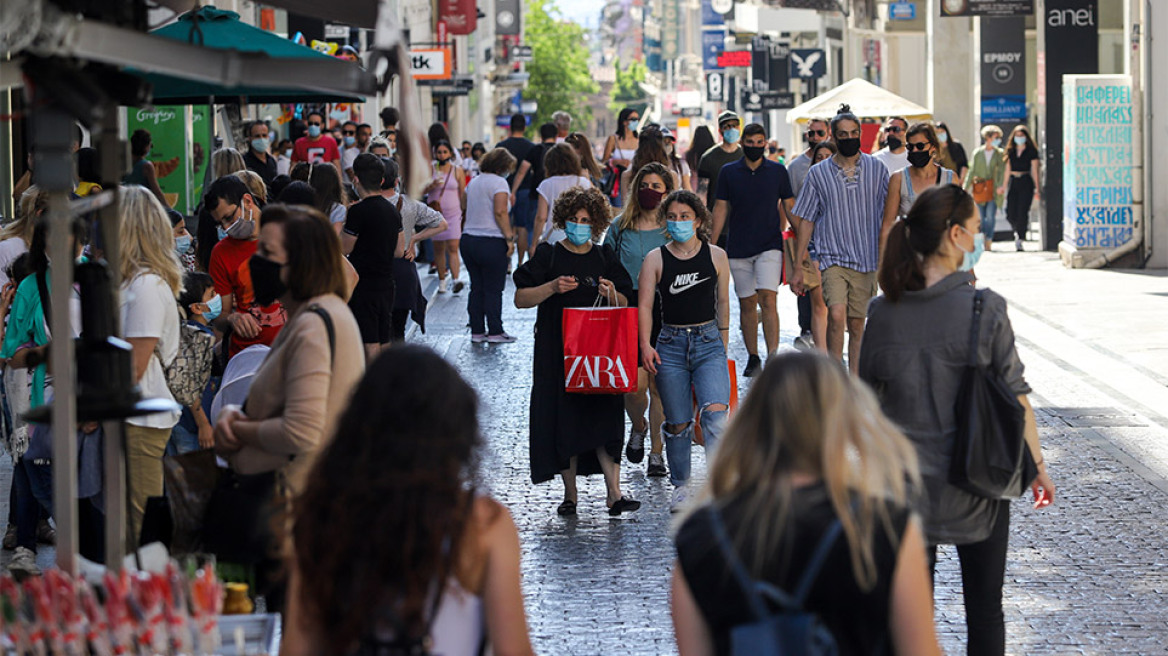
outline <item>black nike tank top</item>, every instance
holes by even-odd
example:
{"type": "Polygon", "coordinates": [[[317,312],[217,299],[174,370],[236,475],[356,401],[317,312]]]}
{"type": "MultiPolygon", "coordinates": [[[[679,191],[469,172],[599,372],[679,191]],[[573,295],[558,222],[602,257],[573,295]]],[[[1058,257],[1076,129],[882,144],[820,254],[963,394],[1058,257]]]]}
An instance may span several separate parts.
{"type": "Polygon", "coordinates": [[[660,298],[663,324],[679,326],[700,324],[715,320],[716,309],[717,272],[713,263],[709,244],[704,242],[693,257],[683,260],[674,256],[667,246],[660,247],[662,255],[662,274],[657,286],[657,293],[660,298]]]}

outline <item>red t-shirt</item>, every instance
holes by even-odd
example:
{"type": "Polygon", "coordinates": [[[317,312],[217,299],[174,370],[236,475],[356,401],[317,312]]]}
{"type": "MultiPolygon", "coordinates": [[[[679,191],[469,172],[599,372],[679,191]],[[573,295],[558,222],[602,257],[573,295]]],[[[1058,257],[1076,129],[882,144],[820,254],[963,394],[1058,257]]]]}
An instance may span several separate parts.
{"type": "Polygon", "coordinates": [[[256,250],[257,240],[240,240],[229,237],[217,243],[212,252],[208,271],[213,281],[215,292],[221,296],[230,294],[233,298],[233,311],[250,313],[261,327],[258,337],[248,340],[234,333],[231,338],[229,357],[250,346],[257,344],[271,345],[286,322],[286,312],[278,301],[266,307],[259,307],[254,304],[254,294],[250,275],[249,260],[256,250]]]}
{"type": "Polygon", "coordinates": [[[330,135],[322,135],[314,140],[306,136],[300,138],[296,140],[292,157],[292,162],[326,163],[334,161],[340,158],[337,142],[330,135]]]}

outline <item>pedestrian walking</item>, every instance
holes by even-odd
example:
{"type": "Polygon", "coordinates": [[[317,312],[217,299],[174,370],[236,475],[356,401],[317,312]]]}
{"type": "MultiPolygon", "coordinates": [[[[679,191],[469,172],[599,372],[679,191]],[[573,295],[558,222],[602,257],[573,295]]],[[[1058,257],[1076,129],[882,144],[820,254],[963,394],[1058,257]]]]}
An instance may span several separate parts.
{"type": "MultiPolygon", "coordinates": [[[[876,271],[885,236],[891,227],[884,212],[890,175],[887,168],[872,156],[860,151],[861,128],[859,120],[845,103],[831,122],[830,127],[838,152],[830,159],[810,169],[793,211],[799,231],[796,252],[799,261],[808,256],[808,245],[813,239],[822,277],[823,296],[828,309],[827,343],[830,355],[838,361],[842,358],[845,326],[848,334],[848,364],[854,374],[858,365],[868,303],[876,292],[876,271]]],[[[795,268],[789,280],[794,293],[805,293],[802,268],[795,268]]]]}
{"type": "Polygon", "coordinates": [[[920,122],[910,127],[906,134],[906,148],[910,165],[904,169],[891,175],[885,208],[885,224],[891,224],[897,217],[906,217],[914,202],[921,192],[930,187],[948,185],[955,181],[955,172],[942,166],[938,162],[940,144],[932,124],[920,122]]]}
{"type": "Polygon", "coordinates": [[[995,231],[997,211],[1004,204],[1004,196],[998,192],[1004,182],[1006,165],[1005,154],[1001,147],[1002,143],[1002,129],[995,125],[987,125],[981,129],[983,144],[974,151],[963,187],[967,192],[971,193],[978,207],[981,219],[981,231],[985,239],[985,247],[987,251],[992,250],[992,243],[995,231]]]}
{"type": "MultiPolygon", "coordinates": [[[[518,265],[522,264],[534,241],[533,230],[537,201],[530,196],[531,180],[526,178],[515,185],[515,174],[513,173],[506,179],[514,197],[512,209],[512,222],[516,236],[518,256],[518,265]]],[[[509,151],[519,164],[524,162],[529,152],[536,145],[524,137],[526,126],[526,118],[521,114],[514,114],[510,120],[510,136],[495,145],[509,151]]]]}
{"type": "Polygon", "coordinates": [[[323,114],[318,111],[310,111],[305,120],[307,130],[305,135],[295,140],[292,158],[292,163],[304,162],[312,164],[321,164],[330,163],[336,167],[338,175],[342,173],[340,152],[337,141],[330,135],[324,134],[323,130],[325,123],[323,114]]]}
{"type": "Polygon", "coordinates": [[[482,173],[467,186],[467,210],[461,246],[462,257],[470,278],[470,291],[467,304],[472,343],[513,343],[516,338],[504,332],[502,317],[502,297],[506,282],[507,268],[515,248],[513,229],[510,218],[510,191],[505,178],[516,166],[515,158],[505,149],[496,147],[480,163],[482,173]]]}
{"type": "Polygon", "coordinates": [[[277,176],[283,175],[286,176],[290,174],[292,163],[291,157],[292,157],[294,145],[290,139],[281,139],[277,144],[274,152],[277,168],[277,176]]]}
{"type": "Polygon", "coordinates": [[[567,190],[574,187],[591,188],[591,181],[581,174],[581,165],[574,148],[566,144],[556,144],[547,149],[542,168],[544,177],[534,190],[538,197],[538,202],[534,228],[538,243],[555,243],[564,238],[564,233],[556,229],[547,219],[553,214],[555,205],[559,197],[567,190]]]}
{"type": "Polygon", "coordinates": [[[669,170],[678,176],[679,188],[692,191],[692,172],[688,164],[685,159],[679,156],[677,148],[677,142],[676,135],[666,127],[662,127],[661,132],[664,142],[664,149],[669,161],[669,170]]]}
{"type": "Polygon", "coordinates": [[[1006,167],[1004,177],[1007,183],[998,189],[998,193],[1006,195],[1007,218],[1016,235],[1015,246],[1017,251],[1023,251],[1023,242],[1027,237],[1032,202],[1040,201],[1039,156],[1038,150],[1026,126],[1020,124],[1013,129],[1004,156],[1006,167]]]}
{"type": "Polygon", "coordinates": [[[641,504],[621,492],[619,471],[623,437],[622,396],[611,394],[567,394],[564,383],[563,309],[574,307],[593,307],[597,302],[620,307],[627,306],[633,285],[615,252],[595,243],[609,223],[609,206],[602,192],[594,189],[574,188],[564,192],[552,215],[553,224],[568,235],[560,242],[540,244],[531,258],[514,273],[516,308],[537,307],[529,428],[531,477],[534,484],[544,482],[559,474],[564,484],[564,499],[557,509],[558,515],[576,515],[578,501],[576,476],[603,473],[606,486],[606,503],[610,516],[637,510],[641,504]]]}
{"type": "Polygon", "coordinates": [[[1025,438],[1039,471],[1033,487],[1036,509],[1051,504],[1056,490],[1046,470],[1023,366],[1016,351],[1005,299],[991,290],[975,290],[972,270],[982,252],[980,221],[973,199],[955,184],[924,190],[906,218],[892,226],[880,271],[880,284],[884,294],[873,301],[859,369],[860,377],[876,391],[883,413],[906,432],[921,464],[924,530],[931,569],[936,561],[935,544],[956,544],[961,567],[969,639],[967,654],[1004,655],[1006,641],[1002,599],[1010,520],[1010,501],[976,496],[948,482],[958,427],[956,408],[968,362],[975,361],[1017,397],[1025,414],[1025,438]],[[980,320],[976,355],[969,353],[972,320],[980,320]],[[975,294],[982,295],[980,314],[975,311],[975,294]]]}
{"type": "MultiPolygon", "coordinates": [[[[823,355],[793,352],[780,355],[759,377],[725,433],[699,501],[676,532],[677,560],[673,568],[672,611],[680,656],[732,653],[732,634],[756,628],[764,621],[757,613],[778,613],[770,603],[762,601],[755,587],[765,584],[786,594],[823,626],[817,644],[823,653],[939,656],[920,519],[911,509],[909,482],[918,480],[917,459],[909,441],[879,411],[871,393],[823,355]]],[[[766,634],[795,643],[793,631],[766,634]]]]}
{"type": "Polygon", "coordinates": [[[694,401],[696,397],[708,464],[712,460],[727,417],[731,388],[727,363],[730,265],[725,252],[710,243],[710,218],[696,194],[682,190],[673,192],[663,200],[659,210],[666,222],[670,242],[647,255],[641,270],[638,291],[640,348],[645,369],[655,377],[662,400],[665,419],[662,429],[671,482],[674,486],[670,511],[676,512],[685,507],[692,494],[688,486],[691,468],[691,449],[695,440],[694,401]],[[655,296],[659,297],[662,324],[655,346],[651,343],[652,317],[655,296]]]}
{"type": "Polygon", "coordinates": [[[621,175],[621,183],[622,207],[636,190],[631,190],[631,182],[634,175],[647,164],[651,162],[660,163],[670,170],[670,175],[673,179],[675,190],[682,187],[680,173],[672,168],[672,161],[666,149],[666,144],[663,131],[660,125],[654,124],[643,126],[639,134],[639,142],[630,165],[621,175]]]}
{"type": "Polygon", "coordinates": [[[581,175],[589,179],[593,187],[601,188],[603,172],[596,160],[592,145],[586,136],[581,133],[575,132],[568,135],[565,142],[572,146],[580,159],[581,165],[581,175]]]}
{"type": "Polygon", "coordinates": [[[606,139],[601,159],[608,169],[608,173],[614,183],[613,188],[608,194],[610,202],[616,207],[621,207],[623,192],[620,186],[621,175],[632,166],[633,156],[639,145],[638,129],[640,125],[640,112],[630,107],[626,107],[618,113],[616,132],[606,139]]]}
{"type": "Polygon", "coordinates": [[[270,186],[274,179],[278,174],[277,158],[271,152],[271,144],[268,125],[262,121],[252,121],[247,128],[248,141],[246,151],[243,157],[247,169],[252,171],[259,175],[265,184],[270,186]]]}
{"type": "MultiPolygon", "coordinates": [[[[511,184],[512,194],[517,197],[521,194],[521,190],[526,182],[530,182],[527,193],[533,210],[533,222],[528,253],[529,258],[539,241],[546,240],[545,230],[547,217],[551,216],[551,204],[544,208],[543,221],[540,221],[541,198],[548,200],[538,190],[540,185],[548,175],[546,168],[547,156],[557,144],[555,140],[556,128],[552,123],[546,123],[540,126],[539,131],[541,141],[530,149],[520,163],[511,184]]],[[[562,157],[556,157],[564,165],[555,175],[569,175],[575,177],[580,177],[580,166],[578,156],[574,164],[562,161],[568,154],[560,150],[562,157]]]]}
{"type": "Polygon", "coordinates": [[[341,248],[358,275],[358,281],[349,300],[349,306],[360,332],[367,362],[377,357],[391,342],[392,313],[396,291],[393,261],[404,253],[405,243],[401,216],[396,208],[381,195],[381,186],[385,176],[385,167],[379,157],[363,152],[355,158],[352,167],[354,178],[361,200],[349,207],[341,236],[341,248]]]}
{"type": "MultiPolygon", "coordinates": [[[[658,211],[662,199],[675,190],[672,177],[664,165],[653,162],[640,169],[631,184],[637,191],[632,195],[622,214],[614,219],[605,235],[604,244],[613,249],[633,282],[633,289],[637,292],[642,266],[648,254],[667,244],[669,239],[663,215],[658,211]]],[[[643,365],[638,367],[638,383],[637,392],[625,394],[625,410],[631,423],[626,455],[630,463],[639,464],[644,458],[644,443],[646,436],[650,437],[650,451],[646,474],[651,477],[663,477],[667,473],[663,451],[664,447],[660,431],[664,420],[664,412],[654,376],[643,365]]],[[[661,328],[660,298],[654,296],[649,344],[654,345],[661,328]]]]}
{"type": "Polygon", "coordinates": [[[427,204],[442,213],[448,224],[447,230],[433,237],[434,251],[434,263],[439,280],[438,293],[447,292],[447,273],[453,282],[451,291],[457,295],[465,286],[461,279],[461,269],[459,255],[459,244],[465,207],[466,176],[464,171],[453,163],[454,151],[449,141],[442,140],[437,143],[434,149],[436,158],[433,165],[434,177],[426,188],[427,204]]]}
{"type": "Polygon", "coordinates": [[[131,136],[130,141],[132,164],[131,170],[122,179],[122,185],[137,185],[149,189],[164,207],[168,207],[164,194],[159,185],[156,169],[153,162],[147,159],[153,145],[151,133],[144,129],[137,129],[131,136]]]}
{"type": "MultiPolygon", "coordinates": [[[[698,175],[699,179],[698,194],[705,198],[707,210],[712,213],[715,206],[718,178],[720,173],[725,165],[741,159],[742,151],[739,141],[741,137],[741,122],[737,114],[727,109],[718,115],[718,127],[721,138],[720,144],[707,150],[701,157],[698,167],[698,175]]],[[[725,247],[724,234],[718,246],[725,247]]]]}
{"type": "Polygon", "coordinates": [[[690,190],[699,191],[699,176],[698,171],[700,159],[705,152],[716,145],[709,127],[702,125],[696,128],[684,156],[686,164],[690,171],[690,190]]]}
{"type": "MultiPolygon", "coordinates": [[[[809,247],[809,259],[802,263],[805,273],[805,281],[814,281],[808,287],[809,293],[797,296],[797,305],[800,334],[794,341],[794,345],[799,348],[811,348],[815,346],[826,351],[826,306],[822,304],[822,296],[817,268],[812,269],[810,263],[814,258],[812,243],[809,247]]],[[[813,118],[807,122],[804,135],[808,148],[791,160],[787,167],[793,191],[798,198],[808,170],[816,162],[815,155],[817,146],[822,143],[830,143],[830,127],[827,119],[813,118]]],[[[792,268],[795,261],[794,249],[797,240],[785,240],[784,248],[792,268]]],[[[830,151],[823,155],[824,160],[835,154],[834,145],[830,151]]],[[[797,228],[790,214],[788,218],[792,220],[791,230],[797,234],[797,228]]]]}
{"type": "Polygon", "coordinates": [[[308,181],[315,193],[314,207],[328,219],[335,232],[340,235],[344,225],[349,199],[347,195],[340,175],[334,167],[311,165],[308,181]]]}
{"type": "Polygon", "coordinates": [[[963,180],[968,171],[968,158],[962,143],[952,136],[945,122],[937,122],[935,127],[936,135],[939,145],[937,157],[942,166],[955,172],[959,180],[963,180]]]}
{"type": "Polygon", "coordinates": [[[211,158],[211,164],[212,178],[215,179],[247,170],[246,165],[242,156],[235,148],[221,148],[213,152],[211,158]]]}
{"type": "Polygon", "coordinates": [[[483,446],[475,391],[444,358],[422,347],[407,346],[389,350],[370,366],[340,418],[335,437],[320,454],[295,505],[287,569],[290,574],[289,606],[280,653],[294,656],[325,653],[438,653],[450,656],[472,656],[483,653],[531,656],[520,576],[520,545],[517,529],[506,507],[480,491],[476,473],[483,446]]]}
{"type": "Polygon", "coordinates": [[[905,146],[905,134],[909,127],[907,120],[899,116],[894,116],[886,119],[883,130],[885,137],[884,146],[873,155],[876,159],[886,166],[889,174],[898,172],[909,166],[908,157],[909,153],[905,146]]]}
{"type": "Polygon", "coordinates": [[[723,230],[727,231],[726,250],[740,307],[740,325],[749,359],[742,375],[749,377],[755,376],[762,366],[758,351],[758,326],[761,319],[768,358],[777,351],[780,327],[777,306],[777,292],[782,281],[783,259],[783,237],[787,224],[787,216],[792,208],[794,195],[785,166],[764,158],[767,138],[762,124],[751,123],[743,131],[742,144],[743,158],[724,166],[719,176],[712,222],[711,238],[716,244],[723,230]]]}
{"type": "Polygon", "coordinates": [[[353,184],[353,173],[352,166],[357,156],[362,152],[357,142],[357,126],[356,122],[350,120],[344,122],[341,129],[342,134],[341,151],[341,165],[344,183],[353,184]]]}
{"type": "Polygon", "coordinates": [[[231,175],[243,181],[255,198],[265,203],[268,202],[268,191],[267,187],[260,176],[253,171],[249,170],[240,170],[231,175]]]}
{"type": "Polygon", "coordinates": [[[572,116],[567,112],[560,110],[552,113],[552,122],[555,126],[557,130],[556,143],[560,143],[565,142],[571,131],[572,116]]]}

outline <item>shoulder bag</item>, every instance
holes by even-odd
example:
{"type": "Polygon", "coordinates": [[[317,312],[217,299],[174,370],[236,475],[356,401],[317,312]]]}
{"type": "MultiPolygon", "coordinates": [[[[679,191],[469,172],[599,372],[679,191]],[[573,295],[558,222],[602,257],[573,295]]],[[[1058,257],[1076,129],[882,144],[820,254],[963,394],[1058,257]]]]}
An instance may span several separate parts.
{"type": "Polygon", "coordinates": [[[1019,497],[1037,476],[1037,468],[1025,439],[1025,410],[1011,389],[992,371],[978,363],[980,325],[984,301],[984,290],[976,290],[969,343],[969,357],[956,403],[957,436],[950,467],[950,483],[975,495],[995,500],[1019,497]]]}

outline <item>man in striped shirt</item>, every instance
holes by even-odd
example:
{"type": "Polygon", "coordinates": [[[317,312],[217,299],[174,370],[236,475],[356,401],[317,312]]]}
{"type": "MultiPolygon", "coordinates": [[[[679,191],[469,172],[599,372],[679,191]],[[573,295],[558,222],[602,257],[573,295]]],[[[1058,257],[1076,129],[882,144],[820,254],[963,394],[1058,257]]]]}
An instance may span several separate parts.
{"type": "MultiPolygon", "coordinates": [[[[796,254],[800,261],[807,256],[807,247],[814,234],[822,281],[823,295],[829,311],[827,338],[829,354],[838,361],[842,358],[845,325],[849,336],[848,360],[851,371],[856,374],[868,303],[876,294],[876,272],[886,236],[892,222],[884,223],[884,209],[890,177],[887,168],[873,157],[860,151],[861,126],[858,119],[845,104],[831,122],[830,129],[839,153],[809,170],[793,211],[799,228],[796,254]]],[[[802,269],[794,266],[790,282],[793,292],[804,294],[802,269]]]]}

